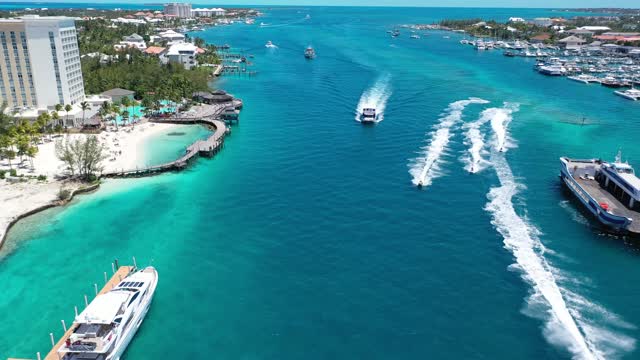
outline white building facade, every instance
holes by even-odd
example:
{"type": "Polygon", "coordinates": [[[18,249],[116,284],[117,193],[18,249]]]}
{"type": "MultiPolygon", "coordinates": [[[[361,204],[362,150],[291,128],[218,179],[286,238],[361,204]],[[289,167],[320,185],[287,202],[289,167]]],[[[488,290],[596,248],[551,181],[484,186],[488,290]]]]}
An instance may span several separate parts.
{"type": "Polygon", "coordinates": [[[192,18],[192,8],[191,4],[187,3],[169,3],[164,5],[164,15],[170,15],[175,16],[179,18],[192,18]]]}
{"type": "Polygon", "coordinates": [[[66,17],[40,17],[31,15],[18,18],[0,20],[0,103],[5,103],[11,108],[51,108],[58,104],[76,104],[84,100],[85,96],[78,44],[74,20],[66,17]]]}

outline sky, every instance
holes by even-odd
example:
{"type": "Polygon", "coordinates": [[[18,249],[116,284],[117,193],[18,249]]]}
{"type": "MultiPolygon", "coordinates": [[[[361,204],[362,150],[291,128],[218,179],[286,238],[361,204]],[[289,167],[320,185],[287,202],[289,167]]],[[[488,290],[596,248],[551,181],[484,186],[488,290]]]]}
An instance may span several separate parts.
{"type": "MultiPolygon", "coordinates": [[[[189,2],[202,5],[273,5],[294,5],[341,6],[396,6],[451,7],[512,7],[530,8],[534,7],[553,8],[623,7],[630,8],[640,8],[640,0],[634,0],[538,0],[534,1],[512,0],[187,0],[107,0],[56,0],[52,2],[62,2],[66,3],[75,2],[128,3],[144,3],[181,2],[189,2]]],[[[43,1],[41,0],[26,0],[30,1],[43,1]]]]}

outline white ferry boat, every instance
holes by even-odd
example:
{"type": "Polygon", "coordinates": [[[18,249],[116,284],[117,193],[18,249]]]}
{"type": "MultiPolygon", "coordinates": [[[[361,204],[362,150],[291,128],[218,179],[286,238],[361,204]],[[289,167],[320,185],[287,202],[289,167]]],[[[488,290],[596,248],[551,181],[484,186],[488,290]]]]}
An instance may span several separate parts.
{"type": "Polygon", "coordinates": [[[620,152],[614,162],[610,163],[597,159],[572,159],[565,157],[560,158],[561,164],[561,171],[560,176],[567,187],[594,217],[605,226],[618,232],[628,233],[632,235],[640,235],[640,179],[636,176],[632,167],[627,163],[622,162],[620,152]]]}
{"type": "Polygon", "coordinates": [[[97,296],[74,320],[74,331],[66,341],[57,351],[60,360],[119,360],[147,314],[158,282],[158,275],[156,269],[152,267],[147,267],[128,276],[110,291],[97,296]]]}
{"type": "Polygon", "coordinates": [[[378,119],[378,116],[375,108],[364,108],[361,114],[360,119],[363,124],[367,124],[376,123],[378,119]]]}
{"type": "Polygon", "coordinates": [[[640,100],[640,90],[634,88],[622,91],[615,91],[615,94],[634,101],[640,100]]]}

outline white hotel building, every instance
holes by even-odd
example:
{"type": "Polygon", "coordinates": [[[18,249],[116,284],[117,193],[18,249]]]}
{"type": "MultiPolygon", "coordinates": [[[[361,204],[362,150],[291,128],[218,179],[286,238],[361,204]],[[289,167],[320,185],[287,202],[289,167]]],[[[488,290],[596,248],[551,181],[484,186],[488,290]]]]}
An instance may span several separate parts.
{"type": "Polygon", "coordinates": [[[17,18],[0,19],[0,103],[6,102],[9,108],[51,109],[57,104],[69,104],[74,105],[84,100],[85,97],[76,29],[73,19],[65,17],[40,17],[35,14],[17,18]]]}

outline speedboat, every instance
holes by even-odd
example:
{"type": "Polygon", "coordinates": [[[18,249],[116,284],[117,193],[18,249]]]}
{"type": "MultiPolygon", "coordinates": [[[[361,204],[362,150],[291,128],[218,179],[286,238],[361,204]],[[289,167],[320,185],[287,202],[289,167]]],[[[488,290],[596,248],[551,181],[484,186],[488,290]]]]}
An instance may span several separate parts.
{"type": "Polygon", "coordinates": [[[119,360],[147,314],[158,282],[158,275],[156,269],[150,266],[131,274],[123,279],[108,292],[97,296],[75,319],[71,334],[57,351],[59,358],[65,360],[98,359],[109,360],[119,360]]]}
{"type": "Polygon", "coordinates": [[[308,47],[307,47],[304,53],[305,58],[310,59],[312,59],[316,57],[316,53],[314,49],[310,46],[308,47]]]}
{"type": "Polygon", "coordinates": [[[273,41],[268,41],[265,46],[265,47],[270,48],[277,48],[277,46],[276,45],[271,42],[273,41]]]}
{"type": "Polygon", "coordinates": [[[364,108],[360,116],[360,119],[362,123],[376,123],[378,119],[378,116],[375,108],[364,108]]]}
{"type": "Polygon", "coordinates": [[[632,89],[624,90],[625,91],[618,90],[620,91],[615,91],[615,94],[634,101],[640,100],[640,90],[633,88],[632,89]]]}
{"type": "Polygon", "coordinates": [[[412,34],[410,37],[410,38],[415,39],[420,39],[420,36],[417,34],[412,34]]]}

